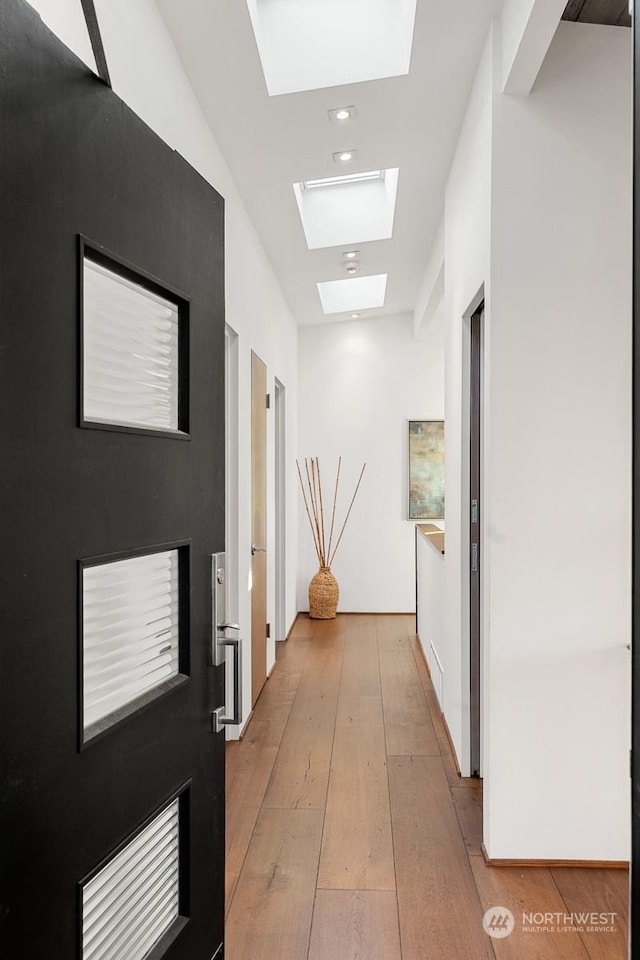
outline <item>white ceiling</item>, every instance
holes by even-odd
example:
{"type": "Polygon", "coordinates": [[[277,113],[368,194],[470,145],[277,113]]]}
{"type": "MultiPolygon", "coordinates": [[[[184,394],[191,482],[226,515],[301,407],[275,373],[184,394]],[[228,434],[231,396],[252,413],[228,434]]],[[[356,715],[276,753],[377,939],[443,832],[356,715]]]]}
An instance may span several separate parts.
{"type": "MultiPolygon", "coordinates": [[[[224,155],[298,324],[307,325],[347,319],[350,313],[323,315],[317,283],[346,279],[341,246],[308,250],[292,184],[349,172],[400,168],[393,233],[391,239],[350,243],[359,249],[360,276],[388,274],[385,306],[362,310],[363,317],[411,313],[443,211],[443,190],[471,86],[491,19],[502,6],[502,0],[417,0],[410,74],[269,97],[246,0],[156,0],[216,139],[224,155]],[[344,125],[329,121],[327,111],[346,105],[356,106],[357,118],[344,125]],[[337,167],[332,154],[351,148],[358,150],[354,162],[337,167]]],[[[361,42],[366,43],[366,27],[363,23],[361,42]]]]}

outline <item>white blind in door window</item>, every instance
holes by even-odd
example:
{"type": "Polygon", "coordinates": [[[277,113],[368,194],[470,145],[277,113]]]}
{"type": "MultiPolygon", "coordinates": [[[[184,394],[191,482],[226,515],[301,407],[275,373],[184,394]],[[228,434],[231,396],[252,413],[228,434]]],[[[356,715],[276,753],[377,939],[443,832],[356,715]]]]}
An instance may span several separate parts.
{"type": "Polygon", "coordinates": [[[83,919],[83,960],[142,960],[179,915],[179,801],[175,800],[85,885],[82,891],[83,919]]]}
{"type": "Polygon", "coordinates": [[[83,267],[84,288],[83,299],[83,419],[93,422],[150,429],[178,430],[178,309],[177,305],[126,279],[85,257],[83,267]]]}
{"type": "Polygon", "coordinates": [[[178,674],[179,614],[179,563],[177,550],[172,550],[83,568],[83,685],[84,729],[108,716],[164,682],[178,674]]]}

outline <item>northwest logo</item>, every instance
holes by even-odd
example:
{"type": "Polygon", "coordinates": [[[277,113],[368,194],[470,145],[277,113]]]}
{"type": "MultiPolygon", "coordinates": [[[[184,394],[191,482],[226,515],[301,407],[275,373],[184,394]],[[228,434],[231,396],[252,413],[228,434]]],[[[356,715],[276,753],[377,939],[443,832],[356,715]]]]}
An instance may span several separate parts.
{"type": "Polygon", "coordinates": [[[501,939],[510,935],[513,931],[515,924],[514,914],[508,909],[502,906],[496,906],[491,908],[484,914],[483,921],[483,929],[489,936],[495,939],[501,939]]]}

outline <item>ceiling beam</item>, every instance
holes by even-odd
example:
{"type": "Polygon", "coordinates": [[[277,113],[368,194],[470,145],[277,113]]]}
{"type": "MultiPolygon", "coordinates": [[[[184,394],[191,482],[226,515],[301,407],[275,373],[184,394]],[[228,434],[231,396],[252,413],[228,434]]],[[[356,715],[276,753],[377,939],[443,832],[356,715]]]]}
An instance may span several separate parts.
{"type": "Polygon", "coordinates": [[[589,23],[607,25],[631,26],[628,0],[569,0],[562,19],[589,23]]]}
{"type": "Polygon", "coordinates": [[[580,20],[584,8],[587,0],[568,0],[562,19],[574,21],[580,20]]]}
{"type": "Polygon", "coordinates": [[[506,0],[502,15],[502,59],[503,69],[502,76],[504,93],[526,96],[530,93],[566,6],[566,0],[506,0]]]}
{"type": "Polygon", "coordinates": [[[98,75],[105,84],[111,87],[110,77],[103,43],[94,4],[94,0],[81,0],[81,3],[96,63],[98,75]]]}

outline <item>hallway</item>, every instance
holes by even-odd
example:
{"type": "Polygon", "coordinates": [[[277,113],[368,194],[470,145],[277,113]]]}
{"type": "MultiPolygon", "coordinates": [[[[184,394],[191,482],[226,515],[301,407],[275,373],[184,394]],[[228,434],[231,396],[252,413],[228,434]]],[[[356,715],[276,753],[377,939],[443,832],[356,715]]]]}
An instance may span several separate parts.
{"type": "Polygon", "coordinates": [[[433,690],[415,637],[413,617],[406,615],[344,615],[333,621],[312,621],[301,614],[287,643],[278,645],[277,664],[257,703],[243,741],[227,743],[226,956],[228,960],[489,960],[623,960],[627,955],[628,874],[622,870],[528,867],[486,867],[481,848],[481,783],[458,777],[433,690]],[[615,913],[614,931],[523,932],[522,913],[615,913]],[[513,910],[517,921],[512,935],[492,940],[482,930],[483,911],[498,905],[513,910]]]}

